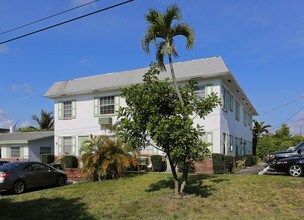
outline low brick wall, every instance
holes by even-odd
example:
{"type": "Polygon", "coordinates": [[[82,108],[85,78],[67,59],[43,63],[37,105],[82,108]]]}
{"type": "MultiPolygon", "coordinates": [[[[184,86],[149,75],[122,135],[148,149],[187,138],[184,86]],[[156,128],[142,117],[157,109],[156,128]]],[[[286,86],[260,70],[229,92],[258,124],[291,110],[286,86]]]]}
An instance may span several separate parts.
{"type": "Polygon", "coordinates": [[[194,163],[195,169],[195,173],[198,174],[212,174],[214,173],[213,168],[213,162],[211,158],[205,158],[204,161],[200,162],[196,162],[194,163]]]}
{"type": "Polygon", "coordinates": [[[78,181],[86,180],[86,176],[85,172],[78,168],[64,168],[64,171],[67,175],[69,180],[78,181]]]}
{"type": "Polygon", "coordinates": [[[0,160],[4,161],[15,162],[25,162],[29,161],[29,159],[25,159],[15,158],[1,158],[0,160]]]}

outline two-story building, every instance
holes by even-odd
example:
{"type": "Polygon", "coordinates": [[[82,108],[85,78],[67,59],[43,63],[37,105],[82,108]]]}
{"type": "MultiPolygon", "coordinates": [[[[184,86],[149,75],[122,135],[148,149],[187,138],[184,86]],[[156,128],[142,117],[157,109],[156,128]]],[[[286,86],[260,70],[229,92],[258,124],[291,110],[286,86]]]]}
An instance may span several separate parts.
{"type": "MultiPolygon", "coordinates": [[[[54,108],[55,124],[55,155],[58,156],[68,154],[79,156],[82,143],[92,134],[95,135],[107,134],[107,129],[105,129],[107,124],[114,124],[117,120],[116,110],[121,106],[126,106],[125,102],[120,96],[120,88],[130,85],[142,83],[143,75],[147,72],[149,68],[144,68],[127,71],[104,74],[88,77],[57,82],[52,85],[44,96],[55,100],[54,108]]],[[[211,143],[210,150],[215,153],[238,155],[248,154],[252,152],[252,117],[258,113],[234,77],[225,64],[221,57],[210,58],[181,62],[174,64],[175,71],[178,83],[181,84],[193,78],[197,79],[199,83],[198,95],[203,97],[213,92],[217,93],[222,99],[222,106],[215,108],[213,112],[204,119],[195,118],[195,123],[203,125],[205,130],[202,134],[202,139],[211,143]]],[[[157,150],[151,147],[143,150],[143,154],[159,154],[157,150]]],[[[160,79],[171,78],[170,71],[165,71],[160,74],[160,79]]]]}

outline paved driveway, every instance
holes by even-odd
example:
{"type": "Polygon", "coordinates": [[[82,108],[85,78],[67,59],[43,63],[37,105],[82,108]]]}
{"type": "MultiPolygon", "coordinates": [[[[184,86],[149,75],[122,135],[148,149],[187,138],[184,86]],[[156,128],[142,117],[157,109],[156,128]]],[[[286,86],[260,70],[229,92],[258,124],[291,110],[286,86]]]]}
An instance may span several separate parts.
{"type": "Polygon", "coordinates": [[[239,171],[233,174],[236,175],[240,176],[243,175],[256,174],[256,175],[261,171],[267,166],[265,163],[260,163],[258,164],[250,167],[246,167],[246,168],[239,171]]]}

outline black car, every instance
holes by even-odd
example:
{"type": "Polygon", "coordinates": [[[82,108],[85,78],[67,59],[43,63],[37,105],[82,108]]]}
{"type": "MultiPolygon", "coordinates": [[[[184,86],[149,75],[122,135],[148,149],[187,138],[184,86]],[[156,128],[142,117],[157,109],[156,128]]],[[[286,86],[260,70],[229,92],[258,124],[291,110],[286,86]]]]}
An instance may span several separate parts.
{"type": "Polygon", "coordinates": [[[301,176],[304,174],[304,158],[302,155],[301,157],[297,157],[285,158],[277,160],[271,163],[270,168],[274,171],[279,172],[283,172],[287,173],[292,176],[296,177],[301,176]]]}
{"type": "Polygon", "coordinates": [[[10,162],[8,161],[4,161],[0,160],[0,166],[4,165],[5,164],[10,162]]]}
{"type": "Polygon", "coordinates": [[[301,143],[295,146],[289,148],[284,151],[280,151],[269,153],[266,158],[268,164],[270,164],[278,160],[285,158],[299,157],[304,156],[304,142],[301,143]]]}

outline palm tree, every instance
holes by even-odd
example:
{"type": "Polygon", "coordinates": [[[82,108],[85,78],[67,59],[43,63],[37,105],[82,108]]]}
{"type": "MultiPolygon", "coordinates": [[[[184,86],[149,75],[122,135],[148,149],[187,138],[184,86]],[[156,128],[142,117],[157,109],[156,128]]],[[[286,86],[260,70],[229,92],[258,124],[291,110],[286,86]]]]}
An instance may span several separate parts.
{"type": "Polygon", "coordinates": [[[172,61],[172,57],[173,55],[176,59],[178,56],[174,42],[174,37],[179,36],[184,36],[186,39],[186,48],[190,49],[194,46],[195,38],[194,30],[186,23],[173,24],[174,20],[179,21],[183,18],[182,17],[181,11],[177,5],[173,4],[174,5],[169,6],[166,11],[162,13],[154,9],[150,9],[148,13],[145,16],[148,26],[146,33],[142,42],[142,46],[145,52],[149,54],[150,52],[150,43],[153,43],[156,47],[156,58],[158,65],[162,70],[166,70],[164,63],[164,57],[168,56],[172,78],[175,90],[180,101],[183,106],[183,100],[178,87],[172,61]]]}
{"type": "Polygon", "coordinates": [[[256,155],[256,149],[258,140],[263,134],[267,134],[269,133],[268,128],[272,127],[270,126],[272,125],[265,125],[264,122],[260,122],[255,120],[253,120],[254,124],[253,131],[252,129],[253,139],[253,155],[256,155]]]}
{"type": "Polygon", "coordinates": [[[40,130],[53,130],[54,128],[54,119],[53,112],[48,112],[41,109],[40,118],[36,115],[34,115],[33,114],[32,119],[38,123],[39,129],[40,130]]]}
{"type": "Polygon", "coordinates": [[[90,140],[85,141],[81,149],[83,153],[81,157],[83,164],[83,168],[88,174],[89,179],[93,180],[93,181],[105,179],[111,179],[121,177],[125,168],[129,166],[131,162],[127,147],[118,139],[112,139],[106,136],[92,136],[91,134],[90,140]]]}

